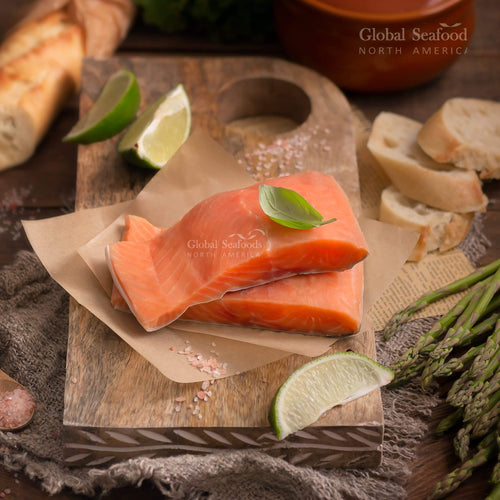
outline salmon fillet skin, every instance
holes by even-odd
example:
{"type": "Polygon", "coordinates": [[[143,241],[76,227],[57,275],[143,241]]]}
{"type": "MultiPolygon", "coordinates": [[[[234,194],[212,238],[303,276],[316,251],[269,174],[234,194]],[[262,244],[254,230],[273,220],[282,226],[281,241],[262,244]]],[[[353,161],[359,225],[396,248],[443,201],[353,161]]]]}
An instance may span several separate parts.
{"type": "MultiPolygon", "coordinates": [[[[340,272],[330,272],[293,276],[265,284],[224,294],[220,299],[189,307],[179,319],[221,324],[239,325],[319,335],[345,335],[357,332],[360,327],[363,309],[363,263],[358,263],[353,268],[340,272]]],[[[129,215],[125,220],[124,241],[145,241],[157,235],[161,230],[140,217],[129,215]]],[[[111,298],[112,305],[118,310],[129,311],[127,304],[115,286],[111,298]]]]}
{"type": "Polygon", "coordinates": [[[146,331],[153,331],[169,324],[180,316],[191,306],[219,299],[227,292],[252,287],[298,274],[348,270],[367,256],[368,248],[346,194],[331,176],[313,171],[266,180],[265,184],[292,189],[304,197],[327,219],[336,218],[335,222],[307,230],[299,230],[281,226],[265,215],[259,203],[258,183],[243,189],[216,194],[195,205],[180,221],[146,241],[121,241],[106,246],[106,258],[114,282],[132,312],[146,331]]]}

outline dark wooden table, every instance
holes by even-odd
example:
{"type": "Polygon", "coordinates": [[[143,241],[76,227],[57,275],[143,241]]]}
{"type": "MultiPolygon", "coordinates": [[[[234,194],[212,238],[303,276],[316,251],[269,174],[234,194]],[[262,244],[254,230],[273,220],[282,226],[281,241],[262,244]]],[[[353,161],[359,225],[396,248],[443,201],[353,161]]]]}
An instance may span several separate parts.
{"type": "MultiPolygon", "coordinates": [[[[17,251],[31,248],[20,226],[20,219],[43,218],[73,211],[76,179],[76,146],[60,142],[62,137],[76,121],[78,112],[76,97],[64,109],[31,159],[21,166],[0,173],[0,268],[12,262],[17,251]]],[[[422,121],[447,98],[457,96],[485,98],[500,101],[500,8],[495,0],[480,0],[477,4],[477,28],[467,54],[462,57],[440,78],[419,88],[390,95],[347,95],[370,119],[383,110],[398,112],[422,121]]],[[[144,53],[166,54],[181,53],[187,54],[220,53],[284,56],[278,44],[223,46],[183,37],[166,37],[137,23],[119,50],[119,54],[144,53]]],[[[431,432],[435,424],[450,411],[443,403],[432,412],[429,434],[422,441],[416,461],[411,465],[412,475],[408,485],[408,498],[418,500],[426,498],[433,485],[455,466],[457,461],[449,438],[434,438],[431,432]]],[[[8,471],[0,467],[0,492],[10,488],[9,499],[39,500],[44,499],[64,500],[87,498],[66,492],[50,497],[41,491],[38,485],[21,474],[8,471]]],[[[492,243],[480,265],[500,257],[500,181],[491,181],[484,186],[490,201],[484,220],[486,234],[492,243]]],[[[489,489],[487,481],[491,469],[484,467],[449,498],[457,500],[475,500],[485,497],[489,489]]],[[[145,482],[141,488],[128,487],[113,491],[107,498],[116,499],[163,498],[150,483],[145,482]]],[[[16,2],[0,2],[0,37],[2,37],[15,10],[30,1],[20,0],[16,2]]]]}

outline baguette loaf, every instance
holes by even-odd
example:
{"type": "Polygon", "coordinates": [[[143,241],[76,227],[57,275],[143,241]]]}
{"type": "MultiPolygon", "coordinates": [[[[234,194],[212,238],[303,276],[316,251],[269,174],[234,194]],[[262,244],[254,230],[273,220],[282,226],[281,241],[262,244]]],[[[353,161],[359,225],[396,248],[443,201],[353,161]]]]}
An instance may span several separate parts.
{"type": "Polygon", "coordinates": [[[408,260],[418,261],[425,257],[427,253],[437,250],[442,252],[457,246],[465,237],[470,229],[474,215],[473,213],[460,214],[434,209],[423,204],[410,199],[401,193],[392,185],[382,191],[379,217],[381,221],[418,232],[420,236],[418,241],[408,260]]]}
{"type": "Polygon", "coordinates": [[[30,157],[52,121],[64,103],[79,87],[82,60],[84,56],[84,38],[82,29],[61,11],[56,11],[39,19],[27,22],[10,34],[0,47],[0,170],[20,164],[30,157]]]}
{"type": "Polygon", "coordinates": [[[486,100],[463,98],[454,98],[445,102],[443,106],[425,123],[418,135],[418,141],[423,150],[437,162],[450,162],[459,167],[479,171],[481,178],[500,178],[500,103],[486,100]]]}
{"type": "Polygon", "coordinates": [[[411,119],[390,112],[382,112],[375,119],[367,146],[398,190],[408,197],[431,207],[450,212],[463,212],[484,211],[488,200],[482,191],[481,182],[476,172],[457,168],[449,164],[437,163],[424,152],[417,143],[417,135],[421,127],[420,123],[411,119]]]}

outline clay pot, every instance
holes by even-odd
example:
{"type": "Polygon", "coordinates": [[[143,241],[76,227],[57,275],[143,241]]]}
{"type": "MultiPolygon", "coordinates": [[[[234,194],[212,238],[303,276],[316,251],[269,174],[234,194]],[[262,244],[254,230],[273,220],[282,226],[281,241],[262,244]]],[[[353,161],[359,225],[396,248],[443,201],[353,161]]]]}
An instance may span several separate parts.
{"type": "Polygon", "coordinates": [[[419,85],[436,77],[452,64],[456,59],[465,53],[473,32],[475,17],[473,0],[277,0],[275,6],[275,23],[282,45],[291,58],[316,70],[328,77],[341,88],[364,92],[383,92],[399,90],[419,85]]]}

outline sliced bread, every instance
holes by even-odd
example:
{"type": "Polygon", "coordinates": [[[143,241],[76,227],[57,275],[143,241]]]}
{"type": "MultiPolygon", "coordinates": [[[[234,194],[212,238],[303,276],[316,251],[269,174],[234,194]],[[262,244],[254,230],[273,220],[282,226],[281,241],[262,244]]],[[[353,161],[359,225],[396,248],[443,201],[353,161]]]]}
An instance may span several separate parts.
{"type": "Polygon", "coordinates": [[[459,167],[479,171],[481,178],[500,178],[500,102],[468,98],[454,98],[446,101],[443,105],[424,125],[418,135],[418,141],[423,150],[437,162],[450,162],[459,167]]]}
{"type": "Polygon", "coordinates": [[[382,192],[381,199],[379,219],[384,222],[402,227],[419,233],[419,240],[408,260],[419,261],[429,252],[437,250],[443,252],[457,246],[465,237],[469,231],[474,217],[474,213],[460,214],[434,209],[411,199],[401,193],[393,186],[389,186],[382,192]]]}
{"type": "Polygon", "coordinates": [[[482,190],[481,182],[476,172],[457,168],[450,164],[438,163],[428,156],[420,147],[417,142],[417,137],[422,125],[416,121],[394,113],[382,112],[375,119],[368,143],[368,147],[397,189],[407,196],[428,206],[451,212],[465,212],[484,211],[488,201],[482,190]]]}
{"type": "Polygon", "coordinates": [[[79,88],[82,61],[84,54],[84,36],[81,28],[62,13],[55,12],[35,21],[29,22],[12,32],[0,47],[0,170],[20,164],[30,157],[64,103],[79,88]]]}

